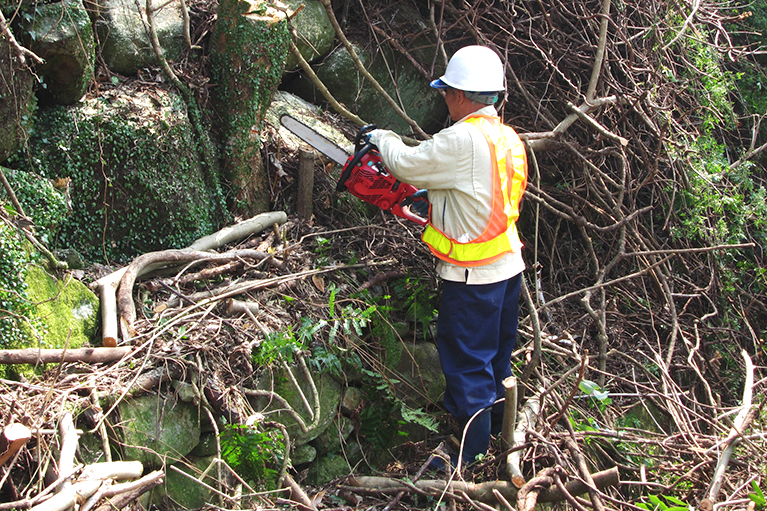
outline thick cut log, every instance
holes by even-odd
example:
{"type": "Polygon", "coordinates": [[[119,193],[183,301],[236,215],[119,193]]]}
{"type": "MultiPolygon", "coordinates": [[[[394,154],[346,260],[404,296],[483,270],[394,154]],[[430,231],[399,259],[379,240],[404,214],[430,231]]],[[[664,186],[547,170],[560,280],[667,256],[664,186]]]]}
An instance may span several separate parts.
{"type": "Polygon", "coordinates": [[[109,363],[119,360],[131,352],[133,348],[125,347],[119,348],[84,348],[64,350],[62,349],[35,349],[35,348],[12,350],[0,350],[0,364],[31,364],[44,363],[83,362],[92,364],[101,363],[109,363]]]}
{"type": "Polygon", "coordinates": [[[286,212],[278,211],[259,214],[249,219],[231,226],[228,226],[210,235],[199,239],[189,246],[189,249],[203,251],[214,250],[232,242],[245,238],[253,234],[260,233],[276,224],[284,224],[287,220],[286,212]]]}
{"type": "Polygon", "coordinates": [[[116,293],[121,279],[127,269],[127,266],[95,281],[95,286],[99,293],[101,307],[102,325],[102,344],[106,347],[112,348],[117,346],[118,334],[118,327],[116,309],[116,293]]]}
{"type": "Polygon", "coordinates": [[[20,423],[14,423],[5,427],[0,435],[0,466],[4,465],[11,458],[28,442],[31,437],[31,431],[27,427],[20,423]]]}

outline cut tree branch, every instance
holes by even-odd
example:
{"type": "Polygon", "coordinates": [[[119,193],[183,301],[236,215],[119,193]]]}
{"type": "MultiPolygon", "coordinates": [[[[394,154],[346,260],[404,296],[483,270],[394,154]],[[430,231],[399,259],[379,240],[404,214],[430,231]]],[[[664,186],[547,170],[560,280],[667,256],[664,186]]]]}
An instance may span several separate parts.
{"type": "MultiPolygon", "coordinates": [[[[401,491],[410,491],[417,490],[429,495],[440,496],[446,491],[454,493],[464,492],[472,499],[491,504],[498,502],[493,492],[495,489],[509,501],[515,501],[518,493],[517,487],[509,481],[491,481],[480,483],[471,483],[463,481],[425,480],[416,481],[411,485],[391,478],[372,476],[365,477],[352,477],[347,480],[348,484],[342,487],[355,493],[375,495],[386,494],[395,494],[401,491]]],[[[618,467],[613,468],[592,474],[595,485],[600,490],[619,484],[618,467]]],[[[538,498],[538,502],[560,502],[567,498],[554,486],[550,486],[541,492],[538,498]]],[[[571,495],[579,495],[588,492],[589,488],[583,481],[575,479],[568,482],[565,486],[571,495]]]]}
{"type": "Polygon", "coordinates": [[[31,348],[12,350],[0,350],[0,364],[46,364],[80,362],[91,364],[108,363],[119,360],[131,353],[132,349],[128,347],[116,348],[100,348],[59,349],[45,349],[31,348]]]}

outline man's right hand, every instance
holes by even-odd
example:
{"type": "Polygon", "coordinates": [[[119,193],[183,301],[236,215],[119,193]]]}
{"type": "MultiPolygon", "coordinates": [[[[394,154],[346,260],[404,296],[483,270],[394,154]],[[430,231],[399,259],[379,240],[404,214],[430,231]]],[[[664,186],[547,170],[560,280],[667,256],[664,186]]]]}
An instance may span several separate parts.
{"type": "Polygon", "coordinates": [[[423,218],[429,219],[429,211],[430,205],[428,201],[428,191],[425,189],[421,189],[411,195],[410,198],[413,201],[410,207],[414,212],[423,218]]]}

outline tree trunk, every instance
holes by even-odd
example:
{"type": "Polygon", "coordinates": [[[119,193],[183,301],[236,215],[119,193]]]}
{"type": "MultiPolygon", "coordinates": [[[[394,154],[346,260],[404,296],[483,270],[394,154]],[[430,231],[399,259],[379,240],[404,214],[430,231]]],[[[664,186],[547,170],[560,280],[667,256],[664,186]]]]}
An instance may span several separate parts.
{"type": "Polygon", "coordinates": [[[221,122],[220,130],[225,140],[224,171],[233,188],[237,213],[252,214],[267,211],[270,203],[269,180],[260,152],[261,130],[265,113],[283,73],[289,40],[289,32],[286,14],[263,5],[255,5],[246,0],[222,0],[219,5],[217,22],[213,33],[212,70],[216,84],[214,100],[221,122]]]}

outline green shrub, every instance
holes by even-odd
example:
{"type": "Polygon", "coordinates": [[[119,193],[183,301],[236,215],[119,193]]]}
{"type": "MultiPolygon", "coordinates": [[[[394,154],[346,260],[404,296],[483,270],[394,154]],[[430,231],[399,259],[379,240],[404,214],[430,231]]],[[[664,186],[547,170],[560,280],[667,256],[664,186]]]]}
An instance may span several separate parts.
{"type": "MultiPolygon", "coordinates": [[[[67,206],[65,193],[56,189],[50,180],[36,174],[13,169],[6,169],[2,169],[26,215],[31,218],[35,226],[35,234],[40,241],[46,244],[53,238],[59,225],[66,220],[67,212],[67,206]]],[[[0,198],[6,197],[5,189],[0,187],[0,198]]],[[[63,180],[62,188],[68,187],[67,180],[63,180]]]]}
{"type": "Polygon", "coordinates": [[[26,268],[29,258],[22,241],[13,230],[4,223],[0,221],[0,348],[6,349],[19,347],[26,340],[28,335],[23,327],[24,322],[30,321],[32,306],[26,296],[26,268]]]}

